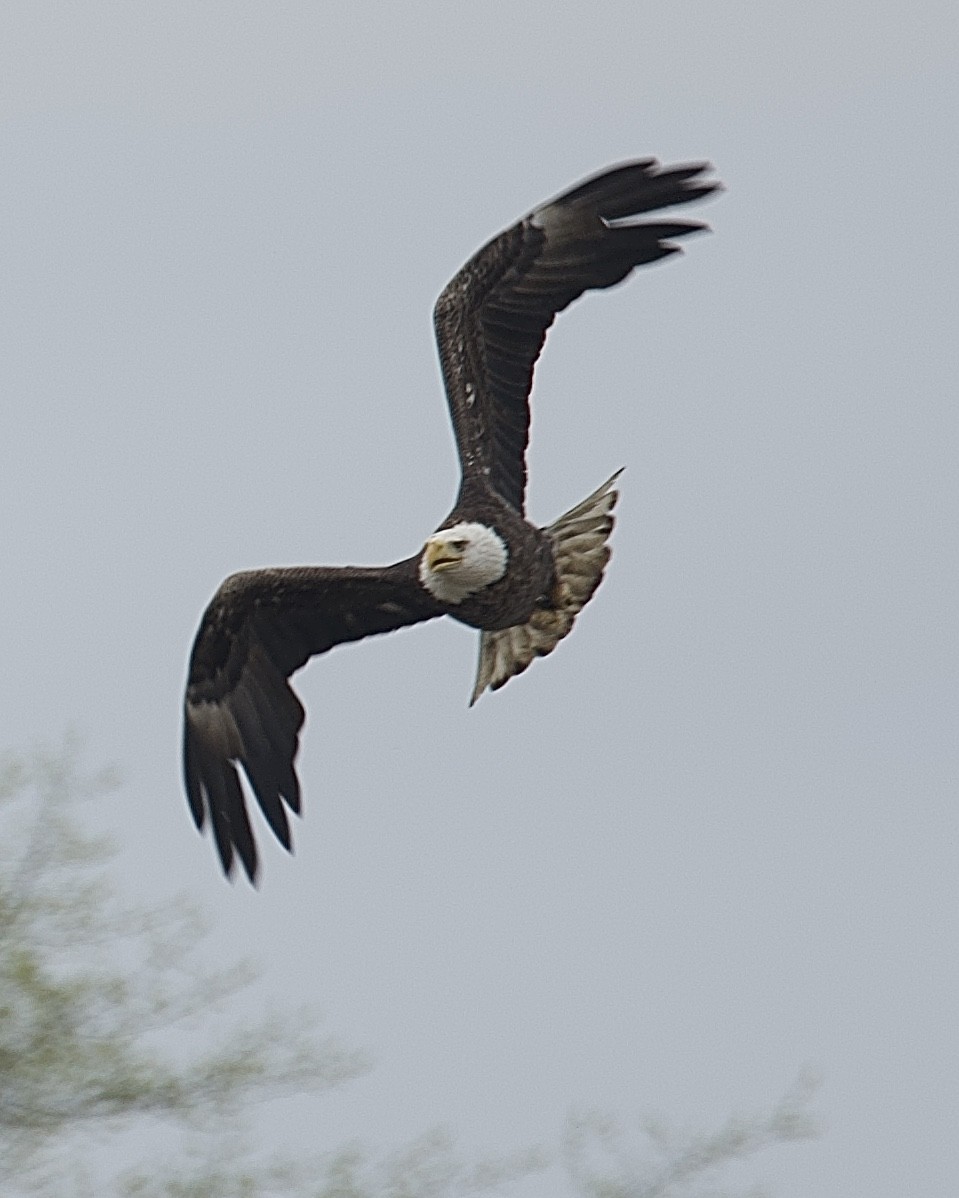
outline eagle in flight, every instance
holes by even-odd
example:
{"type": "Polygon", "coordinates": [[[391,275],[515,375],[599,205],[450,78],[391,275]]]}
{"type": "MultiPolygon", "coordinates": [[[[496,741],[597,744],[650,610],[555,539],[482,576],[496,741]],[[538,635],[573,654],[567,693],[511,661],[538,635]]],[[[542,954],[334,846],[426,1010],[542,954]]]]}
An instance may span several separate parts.
{"type": "Polygon", "coordinates": [[[526,463],[533,370],[553,318],[586,290],[612,287],[635,269],[679,252],[674,241],[707,227],[687,220],[636,220],[647,213],[695,201],[718,189],[707,162],[664,167],[649,157],[607,169],[540,206],[479,250],[443,289],[434,309],[435,334],[461,469],[461,481],[454,508],[414,555],[384,567],[288,567],[240,572],[225,579],[204,613],[192,649],[185,699],[183,757],[185,786],[193,819],[201,831],[209,819],[223,871],[231,877],[237,860],[255,885],[259,860],[238,765],[277,839],[291,850],[289,811],[300,813],[300,788],[294,764],[305,713],[288,680],[312,657],[344,643],[447,615],[480,631],[478,670],[471,701],[501,685],[555,648],[595,592],[608,561],[618,473],[555,522],[541,529],[525,519],[526,463]]]}

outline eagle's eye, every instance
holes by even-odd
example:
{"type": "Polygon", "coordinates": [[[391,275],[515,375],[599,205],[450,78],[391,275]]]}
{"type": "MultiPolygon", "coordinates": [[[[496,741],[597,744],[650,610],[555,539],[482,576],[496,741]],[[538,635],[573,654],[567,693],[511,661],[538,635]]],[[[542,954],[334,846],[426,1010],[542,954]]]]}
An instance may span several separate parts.
{"type": "Polygon", "coordinates": [[[466,538],[458,538],[449,543],[458,552],[462,552],[467,546],[468,542],[466,538]]]}

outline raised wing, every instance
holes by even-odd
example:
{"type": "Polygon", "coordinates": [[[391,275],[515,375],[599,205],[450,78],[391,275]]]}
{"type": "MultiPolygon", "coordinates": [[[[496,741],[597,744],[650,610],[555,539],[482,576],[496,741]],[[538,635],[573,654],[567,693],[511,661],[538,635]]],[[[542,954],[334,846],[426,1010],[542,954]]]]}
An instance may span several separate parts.
{"type": "Polygon", "coordinates": [[[292,848],[287,809],[300,812],[300,793],[294,763],[305,712],[286,679],[312,657],[340,644],[417,623],[443,613],[416,577],[416,557],[386,568],[298,568],[255,571],[233,575],[222,584],[202,618],[191,655],[184,713],[184,778],[192,816],[201,831],[209,817],[223,871],[230,877],[237,855],[251,883],[257,881],[258,857],[237,767],[241,764],[264,816],[282,845],[292,848]]]}
{"type": "Polygon", "coordinates": [[[438,347],[464,479],[484,472],[494,489],[521,514],[524,510],[530,391],[535,364],[555,315],[588,289],[607,288],[625,279],[633,269],[679,251],[670,241],[708,227],[696,221],[634,222],[632,216],[697,200],[720,187],[702,176],[712,168],[704,162],[662,169],[656,159],[643,159],[604,171],[543,205],[492,240],[466,263],[441,293],[433,313],[438,347]]]}

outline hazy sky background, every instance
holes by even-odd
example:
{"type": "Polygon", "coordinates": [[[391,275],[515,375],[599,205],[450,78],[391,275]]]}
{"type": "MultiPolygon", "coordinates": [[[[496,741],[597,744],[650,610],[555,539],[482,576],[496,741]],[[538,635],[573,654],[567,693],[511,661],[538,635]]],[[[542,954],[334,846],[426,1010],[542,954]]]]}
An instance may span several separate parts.
{"type": "Polygon", "coordinates": [[[959,14],[954,3],[414,3],[86,3],[7,3],[0,26],[0,394],[0,583],[3,745],[12,750],[78,728],[92,764],[116,762],[127,782],[110,804],[123,882],[149,902],[183,890],[209,913],[224,959],[252,953],[266,968],[251,1008],[298,997],[323,1005],[330,1029],[370,1051],[377,1068],[343,1093],[264,1113],[265,1143],[323,1149],[355,1135],[387,1147],[443,1121],[477,1149],[554,1142],[571,1105],[708,1125],[771,1103],[806,1064],[823,1075],[821,1140],[768,1153],[744,1171],[785,1198],[952,1196],[959,1192],[959,817],[957,811],[957,152],[959,14]],[[201,611],[227,572],[265,564],[386,562],[414,552],[451,506],[458,472],[430,331],[431,304],[448,278],[482,241],[546,197],[611,161],[642,155],[714,161],[729,191],[696,210],[716,231],[614,293],[587,297],[554,327],[535,384],[530,509],[545,524],[625,464],[613,562],[601,591],[557,653],[469,711],[477,637],[449,621],[333,652],[296,679],[309,716],[299,761],[307,801],[292,860],[266,842],[262,890],[222,882],[210,843],[192,832],[179,778],[180,705],[187,655],[201,611]]]}

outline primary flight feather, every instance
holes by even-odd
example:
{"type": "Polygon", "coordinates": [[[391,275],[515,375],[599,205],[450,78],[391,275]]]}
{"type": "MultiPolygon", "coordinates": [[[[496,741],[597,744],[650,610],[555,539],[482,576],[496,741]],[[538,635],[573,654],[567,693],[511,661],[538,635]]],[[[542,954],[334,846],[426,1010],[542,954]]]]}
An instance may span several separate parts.
{"type": "Polygon", "coordinates": [[[415,555],[386,567],[292,567],[242,572],[225,579],[202,617],[190,659],[184,714],[184,779],[191,811],[198,829],[210,822],[221,865],[229,877],[238,858],[250,881],[257,881],[258,855],[238,769],[241,765],[257,802],[280,843],[291,849],[289,811],[300,813],[300,791],[294,763],[305,712],[287,680],[312,657],[347,642],[446,615],[481,630],[479,664],[471,703],[487,688],[496,689],[555,647],[598,587],[608,558],[616,475],[554,523],[542,529],[525,520],[526,462],[533,369],[555,315],[587,290],[607,288],[625,279],[633,269],[679,251],[673,241],[707,227],[696,221],[641,221],[640,215],[699,199],[718,189],[705,162],[664,168],[650,158],[610,168],[540,206],[478,251],[449,282],[436,303],[433,322],[461,468],[460,490],[451,512],[415,555]]]}

